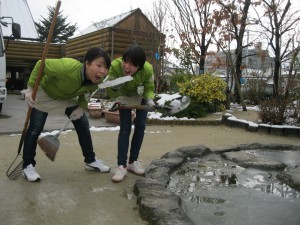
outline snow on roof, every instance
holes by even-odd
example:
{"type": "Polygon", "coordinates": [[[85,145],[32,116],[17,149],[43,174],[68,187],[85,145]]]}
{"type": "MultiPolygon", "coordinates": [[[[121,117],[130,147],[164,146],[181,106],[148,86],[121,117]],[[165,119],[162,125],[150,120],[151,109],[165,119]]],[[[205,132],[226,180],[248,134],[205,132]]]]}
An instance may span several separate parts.
{"type": "Polygon", "coordinates": [[[118,23],[131,14],[131,13],[136,10],[131,10],[131,11],[123,13],[107,19],[103,20],[99,22],[94,23],[87,28],[80,32],[80,34],[74,36],[78,36],[83,35],[97,31],[105,28],[112,27],[118,23]]]}
{"type": "MultiPolygon", "coordinates": [[[[38,39],[38,35],[31,12],[28,5],[26,0],[1,0],[1,17],[12,17],[14,22],[20,24],[21,28],[21,38],[38,39]]],[[[8,24],[8,28],[1,25],[3,33],[3,35],[8,37],[12,35],[11,29],[11,25],[12,24],[8,24]]],[[[8,18],[6,18],[2,20],[9,23],[13,22],[8,18]]]]}

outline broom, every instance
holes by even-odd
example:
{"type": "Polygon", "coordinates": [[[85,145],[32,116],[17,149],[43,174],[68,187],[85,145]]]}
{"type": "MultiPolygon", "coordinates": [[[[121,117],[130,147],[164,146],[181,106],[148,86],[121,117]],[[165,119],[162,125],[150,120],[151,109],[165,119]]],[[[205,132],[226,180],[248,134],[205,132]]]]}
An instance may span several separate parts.
{"type": "Polygon", "coordinates": [[[58,137],[63,130],[67,127],[70,122],[71,122],[72,118],[69,118],[69,119],[66,123],[62,129],[60,129],[58,133],[54,135],[47,135],[40,137],[37,141],[37,142],[39,146],[48,158],[52,161],[54,161],[56,154],[59,148],[60,144],[58,137]]]}
{"type": "MultiPolygon", "coordinates": [[[[11,164],[8,169],[6,173],[7,177],[12,180],[16,180],[21,174],[22,170],[23,161],[19,162],[17,166],[16,167],[12,169],[12,167],[15,163],[17,159],[21,154],[21,151],[25,137],[32,110],[31,106],[30,108],[29,106],[27,113],[23,129],[18,148],[17,156],[16,157],[11,164]]],[[[38,73],[33,90],[32,97],[33,100],[35,100],[36,95],[39,84],[41,77],[42,72],[44,68],[44,64],[48,50],[52,37],[53,32],[56,21],[61,3],[61,2],[62,1],[58,0],[56,7],[56,8],[48,35],[47,39],[42,56],[41,64],[38,73]]]]}

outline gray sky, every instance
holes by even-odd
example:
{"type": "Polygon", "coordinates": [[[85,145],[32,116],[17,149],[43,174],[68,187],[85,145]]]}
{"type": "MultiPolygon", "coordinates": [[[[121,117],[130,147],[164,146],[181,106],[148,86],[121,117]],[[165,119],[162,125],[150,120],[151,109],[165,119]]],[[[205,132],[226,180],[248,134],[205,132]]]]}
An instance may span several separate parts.
{"type": "MultiPolygon", "coordinates": [[[[139,8],[146,14],[152,8],[154,0],[61,0],[61,5],[60,10],[63,10],[63,15],[68,16],[68,22],[77,23],[78,27],[80,31],[84,30],[94,22],[97,22],[134,9],[139,8]]],[[[39,21],[41,18],[41,16],[47,17],[48,13],[47,6],[51,6],[55,7],[58,0],[27,0],[27,2],[31,11],[34,21],[39,21]]],[[[300,10],[300,0],[291,0],[292,4],[292,8],[300,10]]]]}
{"type": "MultiPolygon", "coordinates": [[[[98,22],[122,13],[127,12],[133,9],[139,8],[145,13],[151,8],[153,4],[153,0],[61,0],[60,10],[62,10],[64,16],[68,16],[68,22],[77,23],[79,30],[81,31],[88,27],[94,22],[98,22]]],[[[31,11],[34,21],[38,22],[41,18],[41,16],[46,17],[48,16],[48,11],[47,7],[50,6],[56,7],[58,0],[27,0],[27,2],[31,11]]]]}

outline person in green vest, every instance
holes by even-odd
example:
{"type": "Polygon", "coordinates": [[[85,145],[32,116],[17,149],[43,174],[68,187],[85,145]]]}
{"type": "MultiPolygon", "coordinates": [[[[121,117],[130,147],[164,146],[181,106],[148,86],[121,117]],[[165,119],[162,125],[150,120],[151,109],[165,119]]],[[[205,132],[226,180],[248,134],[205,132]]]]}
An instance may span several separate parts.
{"type": "Polygon", "coordinates": [[[41,64],[41,60],[37,62],[31,73],[29,80],[27,84],[27,89],[22,91],[25,96],[25,100],[32,109],[29,126],[26,132],[23,149],[23,175],[27,180],[33,182],[38,181],[42,178],[37,172],[35,167],[36,163],[35,158],[36,154],[37,140],[43,129],[49,113],[56,114],[64,114],[71,118],[77,134],[84,158],[85,166],[86,170],[93,170],[103,172],[109,172],[110,167],[106,166],[102,161],[96,158],[93,148],[88,119],[84,112],[87,108],[89,96],[98,88],[98,84],[102,82],[104,77],[107,75],[111,62],[106,52],[99,48],[94,47],[87,51],[83,63],[77,60],[71,58],[51,59],[46,59],[42,73],[41,78],[35,100],[32,99],[33,88],[35,84],[41,64]]]}
{"type": "MultiPolygon", "coordinates": [[[[155,104],[153,100],[154,96],[154,73],[152,65],[146,61],[146,56],[144,50],[138,45],[135,44],[130,46],[123,54],[123,56],[112,61],[112,63],[108,73],[109,79],[115,79],[124,76],[132,76],[133,80],[127,82],[116,87],[107,88],[108,95],[112,98],[116,98],[119,103],[125,105],[146,105],[151,107],[155,104]]],[[[114,182],[119,182],[123,180],[128,171],[132,172],[138,175],[144,175],[145,171],[138,159],[144,136],[145,126],[146,128],[147,111],[144,109],[136,109],[136,114],[134,126],[134,132],[131,140],[130,149],[129,151],[130,136],[132,125],[132,109],[119,109],[120,125],[120,129],[118,137],[118,150],[117,161],[118,165],[115,170],[111,180],[114,182]],[[128,156],[128,150],[129,152],[129,159],[128,156]]]]}

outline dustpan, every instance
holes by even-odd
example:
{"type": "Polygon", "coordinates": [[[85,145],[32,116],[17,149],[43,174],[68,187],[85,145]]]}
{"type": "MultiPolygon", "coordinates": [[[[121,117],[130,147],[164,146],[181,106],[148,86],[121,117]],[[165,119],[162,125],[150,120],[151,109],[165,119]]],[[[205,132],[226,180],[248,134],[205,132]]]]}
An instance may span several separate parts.
{"type": "Polygon", "coordinates": [[[39,137],[39,138],[37,141],[37,142],[39,146],[48,158],[52,161],[54,161],[56,154],[60,146],[60,142],[58,138],[58,137],[64,129],[65,130],[68,125],[71,121],[71,119],[70,117],[68,121],[67,121],[62,129],[60,129],[58,133],[54,135],[50,134],[43,136],[39,137]]]}

